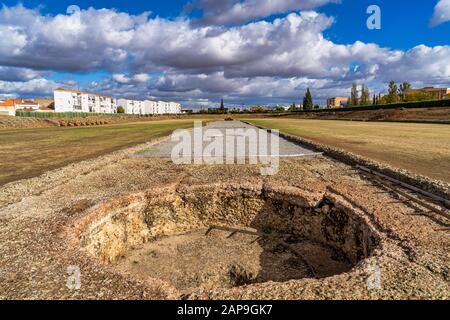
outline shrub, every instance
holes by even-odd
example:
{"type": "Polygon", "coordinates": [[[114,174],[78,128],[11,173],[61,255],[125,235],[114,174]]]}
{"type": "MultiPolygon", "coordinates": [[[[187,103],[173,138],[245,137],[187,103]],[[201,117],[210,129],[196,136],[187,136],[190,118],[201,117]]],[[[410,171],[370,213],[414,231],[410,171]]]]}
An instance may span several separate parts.
{"type": "Polygon", "coordinates": [[[139,115],[126,115],[117,113],[113,114],[105,113],[99,113],[77,112],[38,112],[30,111],[16,110],[16,116],[21,117],[47,118],[82,118],[100,116],[104,116],[111,117],[115,116],[122,117],[124,116],[129,117],[139,117],[139,115]]]}

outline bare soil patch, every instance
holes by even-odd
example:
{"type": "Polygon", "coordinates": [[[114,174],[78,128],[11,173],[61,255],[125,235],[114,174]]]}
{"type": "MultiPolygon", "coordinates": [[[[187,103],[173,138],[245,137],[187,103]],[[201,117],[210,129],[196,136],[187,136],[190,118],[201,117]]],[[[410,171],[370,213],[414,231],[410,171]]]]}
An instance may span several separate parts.
{"type": "Polygon", "coordinates": [[[205,237],[205,229],[178,236],[168,237],[146,244],[119,262],[117,268],[121,271],[151,278],[158,278],[169,282],[186,295],[198,289],[209,290],[220,288],[227,289],[237,286],[262,283],[269,281],[281,282],[297,279],[323,277],[350,270],[349,263],[341,260],[332,249],[310,241],[289,237],[289,246],[284,245],[284,239],[267,238],[263,240],[255,241],[255,237],[239,234],[231,238],[227,238],[228,234],[223,231],[214,231],[205,237]]]}

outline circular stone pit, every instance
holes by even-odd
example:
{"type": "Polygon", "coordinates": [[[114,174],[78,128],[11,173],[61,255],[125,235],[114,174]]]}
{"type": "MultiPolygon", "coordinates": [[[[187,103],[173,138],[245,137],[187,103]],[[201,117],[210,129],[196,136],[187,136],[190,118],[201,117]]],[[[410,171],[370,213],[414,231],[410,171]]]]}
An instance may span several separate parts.
{"type": "Polygon", "coordinates": [[[159,279],[171,284],[185,297],[198,291],[223,289],[272,281],[281,282],[306,278],[323,278],[348,272],[357,264],[371,255],[380,242],[378,234],[364,217],[355,209],[323,191],[312,192],[296,188],[264,185],[208,185],[188,187],[169,187],[115,199],[97,207],[77,223],[79,246],[91,256],[113,267],[119,272],[134,275],[141,279],[159,279]],[[258,234],[254,235],[239,232],[230,237],[231,232],[215,229],[204,235],[210,226],[232,227],[258,234]]]}

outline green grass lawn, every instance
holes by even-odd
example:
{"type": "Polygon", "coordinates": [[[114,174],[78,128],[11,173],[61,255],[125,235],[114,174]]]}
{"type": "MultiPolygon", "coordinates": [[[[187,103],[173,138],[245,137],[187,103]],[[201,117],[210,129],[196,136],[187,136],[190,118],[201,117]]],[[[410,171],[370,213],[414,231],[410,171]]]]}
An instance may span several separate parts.
{"type": "Polygon", "coordinates": [[[362,122],[319,120],[287,119],[248,119],[254,124],[277,129],[285,133],[298,136],[331,146],[346,150],[382,162],[439,180],[450,182],[450,125],[396,123],[362,122]]]}
{"type": "Polygon", "coordinates": [[[20,179],[32,177],[39,175],[46,171],[64,166],[71,163],[95,157],[157,138],[169,135],[176,129],[193,127],[193,120],[167,120],[165,121],[155,121],[144,123],[110,125],[106,126],[84,127],[51,128],[0,130],[0,185],[20,179]]]}

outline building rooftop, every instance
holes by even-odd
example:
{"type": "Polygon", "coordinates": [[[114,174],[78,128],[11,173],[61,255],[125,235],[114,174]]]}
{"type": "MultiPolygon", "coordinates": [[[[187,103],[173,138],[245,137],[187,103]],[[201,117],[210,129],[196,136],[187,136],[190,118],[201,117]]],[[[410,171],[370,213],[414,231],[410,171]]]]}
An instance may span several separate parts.
{"type": "Polygon", "coordinates": [[[53,91],[56,91],[73,92],[73,93],[86,94],[100,97],[113,98],[112,96],[103,95],[94,93],[79,91],[81,90],[70,89],[62,88],[58,88],[53,91]]]}
{"type": "Polygon", "coordinates": [[[38,103],[34,101],[29,100],[17,99],[7,99],[9,100],[1,101],[0,102],[0,106],[5,107],[13,107],[18,104],[37,105],[38,105],[38,103]]]}
{"type": "Polygon", "coordinates": [[[0,107],[14,107],[14,103],[9,101],[0,101],[0,107]]]}

